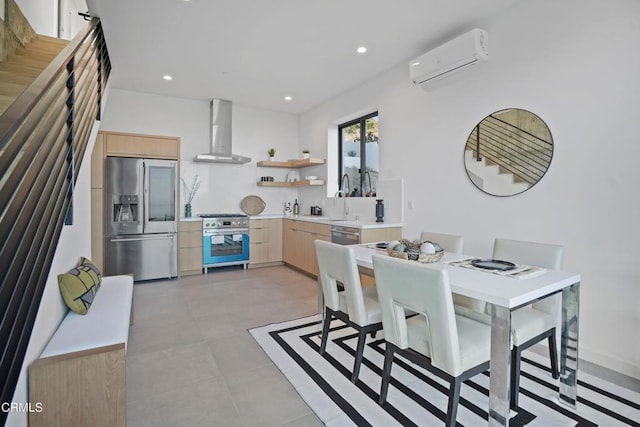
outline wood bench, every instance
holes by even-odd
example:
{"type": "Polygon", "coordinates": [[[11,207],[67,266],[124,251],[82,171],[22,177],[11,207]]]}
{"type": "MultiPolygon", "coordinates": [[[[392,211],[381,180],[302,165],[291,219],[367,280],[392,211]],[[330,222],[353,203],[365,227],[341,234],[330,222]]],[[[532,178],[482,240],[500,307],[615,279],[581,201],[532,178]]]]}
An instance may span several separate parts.
{"type": "Polygon", "coordinates": [[[133,278],[129,276],[102,277],[102,284],[87,314],[82,315],[69,311],[52,337],[40,358],[34,361],[29,368],[29,402],[42,402],[43,412],[30,412],[29,417],[29,427],[82,425],[99,426],[126,426],[126,381],[125,359],[129,327],[133,322],[133,278]]]}

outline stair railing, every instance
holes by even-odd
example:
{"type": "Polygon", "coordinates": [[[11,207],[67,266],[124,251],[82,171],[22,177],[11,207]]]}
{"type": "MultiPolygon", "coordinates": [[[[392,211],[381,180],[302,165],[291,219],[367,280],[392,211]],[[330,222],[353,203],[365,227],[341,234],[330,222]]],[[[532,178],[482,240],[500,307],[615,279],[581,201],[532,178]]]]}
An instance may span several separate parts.
{"type": "MultiPolygon", "coordinates": [[[[63,224],[72,219],[68,216],[72,202],[73,188],[88,142],[91,129],[100,116],[102,97],[111,67],[105,41],[99,20],[93,19],[86,26],[0,117],[0,370],[0,402],[11,402],[63,224]]],[[[0,425],[4,423],[7,413],[0,410],[0,425]]]]}
{"type": "Polygon", "coordinates": [[[552,143],[490,114],[479,124],[470,135],[465,148],[472,151],[476,160],[480,161],[484,157],[487,164],[494,164],[499,166],[502,172],[506,171],[514,175],[515,180],[533,185],[544,175],[551,161],[553,150],[552,143]]]}

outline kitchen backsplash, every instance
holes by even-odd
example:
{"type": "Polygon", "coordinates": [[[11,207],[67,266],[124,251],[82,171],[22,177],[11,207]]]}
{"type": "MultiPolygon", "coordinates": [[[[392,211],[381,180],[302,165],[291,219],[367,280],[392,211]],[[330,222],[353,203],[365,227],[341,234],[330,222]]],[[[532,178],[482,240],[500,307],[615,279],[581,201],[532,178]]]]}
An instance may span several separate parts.
{"type": "MultiPolygon", "coordinates": [[[[357,215],[361,221],[372,222],[376,220],[375,211],[376,199],[384,199],[385,211],[384,222],[402,223],[404,215],[403,210],[404,188],[402,179],[396,179],[398,180],[378,181],[378,196],[368,198],[362,197],[346,198],[347,209],[349,210],[348,219],[354,219],[357,215]]],[[[297,199],[300,206],[300,214],[309,215],[311,206],[317,205],[321,207],[323,211],[323,216],[328,216],[334,218],[342,218],[343,216],[345,199],[337,197],[325,197],[325,198],[309,200],[302,198],[297,199]]]]}

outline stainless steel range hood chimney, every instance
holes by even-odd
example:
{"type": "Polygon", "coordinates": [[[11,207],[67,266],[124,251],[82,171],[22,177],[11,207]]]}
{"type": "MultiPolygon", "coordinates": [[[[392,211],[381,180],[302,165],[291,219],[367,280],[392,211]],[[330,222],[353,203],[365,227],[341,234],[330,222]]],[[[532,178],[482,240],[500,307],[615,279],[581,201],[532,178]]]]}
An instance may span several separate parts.
{"type": "Polygon", "coordinates": [[[251,158],[239,155],[232,154],[232,102],[227,100],[217,99],[212,99],[210,105],[210,152],[194,156],[194,162],[222,163],[241,164],[250,162],[251,158]]]}

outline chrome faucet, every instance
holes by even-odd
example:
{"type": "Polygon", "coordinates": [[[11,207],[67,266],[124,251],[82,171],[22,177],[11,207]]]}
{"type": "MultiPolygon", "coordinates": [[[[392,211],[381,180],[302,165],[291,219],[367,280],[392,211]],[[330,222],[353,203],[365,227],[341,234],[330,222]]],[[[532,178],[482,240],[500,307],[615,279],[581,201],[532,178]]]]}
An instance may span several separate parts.
{"type": "Polygon", "coordinates": [[[351,193],[349,176],[345,173],[342,177],[341,179],[340,188],[345,196],[345,197],[349,197],[350,193],[351,193]],[[346,186],[347,190],[345,192],[345,185],[344,187],[345,180],[346,178],[346,186]]]}
{"type": "Polygon", "coordinates": [[[346,173],[341,177],[340,187],[338,191],[334,195],[334,197],[343,197],[343,219],[347,219],[349,212],[347,205],[347,198],[350,193],[350,187],[349,178],[346,173]],[[345,191],[344,182],[346,177],[346,185],[347,191],[345,191]]]}
{"type": "Polygon", "coordinates": [[[367,192],[364,191],[364,185],[363,185],[362,192],[362,196],[365,197],[373,197],[374,195],[372,184],[371,176],[369,172],[370,171],[366,171],[364,177],[363,184],[368,180],[369,191],[367,192]]]}

